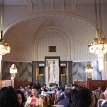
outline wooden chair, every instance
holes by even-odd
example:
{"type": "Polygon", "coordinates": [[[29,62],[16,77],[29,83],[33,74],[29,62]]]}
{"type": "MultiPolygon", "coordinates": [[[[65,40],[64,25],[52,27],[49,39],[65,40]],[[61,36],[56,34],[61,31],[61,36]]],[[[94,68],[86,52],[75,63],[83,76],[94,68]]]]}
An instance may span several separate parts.
{"type": "Polygon", "coordinates": [[[49,103],[49,96],[43,96],[43,107],[48,107],[49,103]]]}

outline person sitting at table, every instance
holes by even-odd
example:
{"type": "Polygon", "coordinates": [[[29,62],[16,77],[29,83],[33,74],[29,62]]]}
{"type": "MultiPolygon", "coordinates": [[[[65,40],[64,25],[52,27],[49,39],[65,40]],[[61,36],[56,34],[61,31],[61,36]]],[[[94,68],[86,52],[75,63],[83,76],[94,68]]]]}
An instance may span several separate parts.
{"type": "Polygon", "coordinates": [[[42,87],[45,92],[49,91],[48,90],[47,86],[46,85],[45,83],[42,87]]]}
{"type": "Polygon", "coordinates": [[[71,99],[71,106],[69,107],[93,107],[91,106],[92,104],[92,92],[88,89],[84,87],[76,87],[72,90],[71,99]]]}
{"type": "Polygon", "coordinates": [[[66,91],[70,93],[71,93],[72,89],[72,85],[70,84],[68,84],[65,89],[63,94],[60,96],[59,97],[56,102],[56,104],[60,101],[64,99],[65,97],[65,95],[64,95],[66,91]]]}
{"type": "Polygon", "coordinates": [[[32,89],[31,93],[33,94],[29,97],[28,98],[25,104],[25,107],[43,107],[43,99],[40,97],[38,95],[39,92],[37,91],[39,90],[37,86],[33,86],[32,89]]]}
{"type": "Polygon", "coordinates": [[[12,89],[14,88],[10,86],[8,87],[4,87],[0,89],[0,107],[20,107],[18,101],[16,93],[14,89],[12,89]]]}
{"type": "Polygon", "coordinates": [[[23,93],[19,90],[16,91],[16,92],[19,104],[20,107],[24,107],[25,101],[25,97],[23,93]]]}
{"type": "Polygon", "coordinates": [[[103,100],[101,104],[101,107],[107,107],[107,100],[103,100]]]}
{"type": "Polygon", "coordinates": [[[71,101],[71,91],[66,89],[64,95],[64,99],[60,101],[59,101],[57,105],[63,105],[65,107],[70,107],[71,101]]]}

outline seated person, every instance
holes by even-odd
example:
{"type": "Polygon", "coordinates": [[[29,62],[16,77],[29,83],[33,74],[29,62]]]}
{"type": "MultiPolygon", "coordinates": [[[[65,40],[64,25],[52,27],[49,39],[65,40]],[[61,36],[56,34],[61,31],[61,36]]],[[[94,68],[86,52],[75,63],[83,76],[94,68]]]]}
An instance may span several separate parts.
{"type": "Polygon", "coordinates": [[[67,90],[65,90],[64,97],[64,99],[58,102],[58,105],[63,105],[65,107],[70,107],[71,100],[70,99],[71,95],[71,91],[67,90]]]}
{"type": "Polygon", "coordinates": [[[99,99],[103,99],[107,100],[107,88],[105,91],[100,94],[99,99]]]}
{"type": "Polygon", "coordinates": [[[38,87],[37,86],[33,86],[32,89],[31,93],[32,91],[32,95],[29,97],[28,98],[25,104],[25,107],[43,107],[43,99],[41,97],[40,99],[38,95],[39,91],[38,93],[38,87]]]}
{"type": "Polygon", "coordinates": [[[101,107],[107,107],[107,100],[104,100],[103,102],[102,100],[101,107]]]}
{"type": "Polygon", "coordinates": [[[76,87],[72,90],[71,99],[71,107],[87,107],[91,106],[92,102],[92,94],[87,88],[83,87],[76,87]]]}
{"type": "Polygon", "coordinates": [[[45,83],[42,87],[42,90],[45,92],[49,91],[48,90],[46,85],[45,83]]]}
{"type": "Polygon", "coordinates": [[[16,93],[14,89],[10,86],[8,87],[3,87],[0,91],[0,107],[20,107],[18,101],[16,93]]]}
{"type": "Polygon", "coordinates": [[[104,98],[106,101],[107,99],[107,89],[103,92],[104,98]]]}
{"type": "Polygon", "coordinates": [[[56,104],[60,101],[64,99],[65,97],[65,92],[67,92],[71,94],[72,89],[71,85],[67,85],[64,92],[58,99],[56,102],[56,104]]]}
{"type": "Polygon", "coordinates": [[[24,107],[25,99],[25,97],[23,93],[19,90],[16,91],[16,92],[19,104],[20,107],[24,107]]]}
{"type": "Polygon", "coordinates": [[[103,91],[100,86],[95,90],[93,91],[95,92],[99,92],[99,94],[103,93],[103,91]]]}

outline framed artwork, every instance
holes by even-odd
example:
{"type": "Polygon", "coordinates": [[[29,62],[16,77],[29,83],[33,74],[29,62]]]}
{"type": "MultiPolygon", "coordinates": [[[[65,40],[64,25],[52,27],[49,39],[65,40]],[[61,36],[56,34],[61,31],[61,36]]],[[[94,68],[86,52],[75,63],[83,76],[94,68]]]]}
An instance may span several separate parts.
{"type": "Polygon", "coordinates": [[[59,84],[59,58],[46,58],[46,73],[45,71],[46,77],[45,75],[46,79],[46,83],[47,85],[54,84],[59,84]]]}

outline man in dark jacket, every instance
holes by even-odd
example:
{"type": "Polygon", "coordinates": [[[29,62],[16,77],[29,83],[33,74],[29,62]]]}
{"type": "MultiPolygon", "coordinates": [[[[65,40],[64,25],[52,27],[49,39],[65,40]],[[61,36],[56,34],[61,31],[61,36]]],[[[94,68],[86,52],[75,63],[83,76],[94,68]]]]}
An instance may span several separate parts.
{"type": "Polygon", "coordinates": [[[60,100],[57,104],[59,105],[63,105],[65,107],[70,107],[71,99],[70,100],[71,96],[71,87],[70,89],[68,88],[69,89],[66,88],[64,92],[64,95],[63,95],[59,98],[63,98],[61,99],[60,100]]]}

